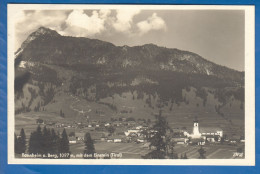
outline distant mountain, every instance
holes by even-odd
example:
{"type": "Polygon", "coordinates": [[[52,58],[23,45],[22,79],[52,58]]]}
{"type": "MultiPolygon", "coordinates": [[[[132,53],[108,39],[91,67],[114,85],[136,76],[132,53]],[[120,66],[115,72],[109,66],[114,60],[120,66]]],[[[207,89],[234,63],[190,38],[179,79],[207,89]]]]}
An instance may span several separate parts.
{"type": "Polygon", "coordinates": [[[160,109],[172,116],[176,113],[185,113],[183,115],[208,113],[204,117],[210,116],[215,122],[219,117],[229,124],[231,119],[243,120],[244,114],[244,72],[240,72],[211,62],[194,53],[180,50],[162,47],[152,44],[131,47],[127,46],[116,46],[111,43],[89,38],[62,36],[53,30],[41,27],[29,35],[15,54],[17,62],[15,86],[16,90],[15,100],[16,114],[33,111],[48,111],[49,113],[59,115],[61,108],[65,113],[65,118],[73,118],[80,111],[85,110],[88,106],[89,116],[96,118],[101,113],[109,117],[129,116],[142,118],[149,117],[160,109]]]}
{"type": "Polygon", "coordinates": [[[124,69],[130,69],[138,71],[143,71],[147,70],[158,71],[162,70],[167,71],[178,72],[190,74],[197,74],[208,75],[231,80],[237,83],[243,84],[244,78],[244,73],[222,66],[216,64],[209,61],[194,53],[180,50],[162,47],[152,44],[148,44],[140,46],[128,47],[130,46],[116,46],[111,43],[102,41],[101,40],[77,37],[62,36],[55,31],[41,26],[40,28],[28,36],[28,37],[22,44],[20,49],[15,53],[24,61],[38,62],[48,64],[67,66],[82,70],[87,69],[94,69],[96,71],[98,70],[94,68],[102,69],[109,72],[111,70],[116,71],[120,71],[124,69]]]}

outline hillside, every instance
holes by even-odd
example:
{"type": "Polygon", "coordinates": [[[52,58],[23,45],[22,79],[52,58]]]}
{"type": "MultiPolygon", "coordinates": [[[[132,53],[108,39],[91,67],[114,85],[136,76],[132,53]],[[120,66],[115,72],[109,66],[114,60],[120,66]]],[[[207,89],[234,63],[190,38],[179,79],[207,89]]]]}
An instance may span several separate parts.
{"type": "Polygon", "coordinates": [[[110,43],[94,39],[61,36],[56,31],[41,27],[27,38],[16,53],[16,58],[19,62],[17,67],[15,84],[16,90],[15,101],[16,117],[21,118],[23,114],[28,114],[32,117],[39,115],[46,118],[70,121],[81,121],[87,118],[98,120],[108,120],[112,118],[131,117],[138,119],[153,119],[155,114],[162,110],[171,125],[181,127],[189,127],[196,115],[201,121],[202,125],[219,126],[230,132],[243,131],[244,117],[244,73],[221,66],[209,61],[196,54],[191,52],[157,46],[152,44],[131,47],[127,46],[116,46],[110,43]],[[60,115],[61,109],[65,115],[60,115]]]}

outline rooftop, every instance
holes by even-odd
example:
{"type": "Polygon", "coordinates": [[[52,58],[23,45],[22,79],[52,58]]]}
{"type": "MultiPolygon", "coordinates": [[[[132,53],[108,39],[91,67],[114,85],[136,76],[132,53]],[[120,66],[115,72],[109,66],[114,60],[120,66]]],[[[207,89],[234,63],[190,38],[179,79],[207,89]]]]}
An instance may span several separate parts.
{"type": "Polygon", "coordinates": [[[217,127],[200,127],[199,129],[200,133],[214,133],[218,131],[222,131],[222,129],[217,127]]]}

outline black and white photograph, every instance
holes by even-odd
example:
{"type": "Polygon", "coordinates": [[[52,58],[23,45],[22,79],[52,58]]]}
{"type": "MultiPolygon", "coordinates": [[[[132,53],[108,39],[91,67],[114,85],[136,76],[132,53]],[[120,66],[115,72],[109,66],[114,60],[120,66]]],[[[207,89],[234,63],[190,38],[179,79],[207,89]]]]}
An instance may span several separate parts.
{"type": "Polygon", "coordinates": [[[163,165],[253,165],[255,149],[254,106],[254,8],[249,6],[226,6],[120,5],[48,5],[10,4],[8,9],[8,163],[29,164],[108,164],[163,165]]]}

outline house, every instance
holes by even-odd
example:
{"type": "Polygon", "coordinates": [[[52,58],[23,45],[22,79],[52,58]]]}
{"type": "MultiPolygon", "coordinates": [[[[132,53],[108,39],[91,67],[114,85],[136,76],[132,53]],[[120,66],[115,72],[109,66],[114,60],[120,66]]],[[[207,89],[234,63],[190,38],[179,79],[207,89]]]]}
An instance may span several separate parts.
{"type": "Polygon", "coordinates": [[[187,144],[189,140],[189,139],[185,137],[180,137],[182,138],[173,138],[170,140],[177,143],[175,144],[187,144]]]}
{"type": "Polygon", "coordinates": [[[149,135],[147,136],[152,137],[159,131],[151,129],[149,130],[148,131],[148,132],[149,135]]]}
{"type": "Polygon", "coordinates": [[[128,121],[128,125],[130,126],[131,125],[135,125],[137,123],[134,121],[128,121]]]}
{"type": "Polygon", "coordinates": [[[125,136],[124,135],[126,134],[122,131],[118,132],[117,135],[125,136]]]}
{"type": "Polygon", "coordinates": [[[237,142],[237,140],[235,139],[230,139],[230,143],[232,144],[236,144],[237,142]]]}
{"type": "Polygon", "coordinates": [[[109,138],[108,137],[107,142],[113,142],[113,139],[109,138]]]}
{"type": "Polygon", "coordinates": [[[232,135],[232,137],[231,137],[229,142],[232,144],[235,144],[241,141],[241,137],[238,135],[232,135]]]}
{"type": "Polygon", "coordinates": [[[71,144],[75,144],[76,142],[76,137],[69,137],[69,143],[71,144]]]}
{"type": "Polygon", "coordinates": [[[178,141],[180,142],[176,142],[176,144],[179,144],[184,145],[186,143],[183,141],[178,141]]]}
{"type": "Polygon", "coordinates": [[[76,132],[75,135],[76,140],[79,141],[84,141],[84,133],[80,132],[76,132]]]}
{"type": "Polygon", "coordinates": [[[209,142],[213,142],[220,141],[219,138],[219,136],[213,135],[207,135],[203,137],[205,138],[204,139],[209,142]]]}
{"type": "Polygon", "coordinates": [[[145,139],[139,138],[135,141],[138,143],[144,143],[145,141],[145,139]]]}
{"type": "Polygon", "coordinates": [[[186,131],[183,132],[184,136],[189,137],[190,137],[190,134],[186,131]]]}
{"type": "Polygon", "coordinates": [[[115,121],[113,124],[113,125],[118,127],[121,126],[122,123],[119,121],[115,121]]]}
{"type": "Polygon", "coordinates": [[[196,138],[198,139],[193,139],[189,142],[192,144],[197,145],[205,145],[205,140],[202,138],[196,138]]]}
{"type": "Polygon", "coordinates": [[[103,136],[99,139],[102,141],[106,141],[107,139],[108,138],[103,136]]]}
{"type": "Polygon", "coordinates": [[[144,148],[149,148],[151,143],[149,142],[145,143],[141,146],[144,148]]]}
{"type": "Polygon", "coordinates": [[[223,137],[223,132],[220,128],[214,127],[202,127],[201,129],[200,127],[200,132],[202,136],[211,135],[216,136],[223,137]]]}
{"type": "Polygon", "coordinates": [[[106,123],[104,124],[105,126],[106,127],[110,126],[110,123],[106,123]]]}
{"type": "Polygon", "coordinates": [[[107,142],[110,142],[119,143],[123,142],[123,137],[121,136],[114,136],[107,138],[107,142]]]}
{"type": "Polygon", "coordinates": [[[55,122],[48,122],[50,123],[46,123],[46,125],[53,126],[55,125],[55,122]]]}
{"type": "Polygon", "coordinates": [[[122,139],[120,138],[114,138],[114,142],[117,143],[121,143],[122,141],[122,139]]]}
{"type": "Polygon", "coordinates": [[[144,125],[143,127],[142,125],[142,130],[147,130],[148,128],[148,126],[144,125]]]}
{"type": "Polygon", "coordinates": [[[144,124],[146,122],[143,120],[138,120],[137,122],[140,124],[144,124]]]}
{"type": "Polygon", "coordinates": [[[44,121],[41,119],[36,119],[36,123],[39,124],[44,124],[44,121]]]}
{"type": "Polygon", "coordinates": [[[124,132],[126,136],[140,136],[140,130],[135,129],[131,129],[129,130],[125,132],[124,132]]]}
{"type": "Polygon", "coordinates": [[[138,130],[142,129],[143,126],[137,126],[136,129],[138,130]]]}

